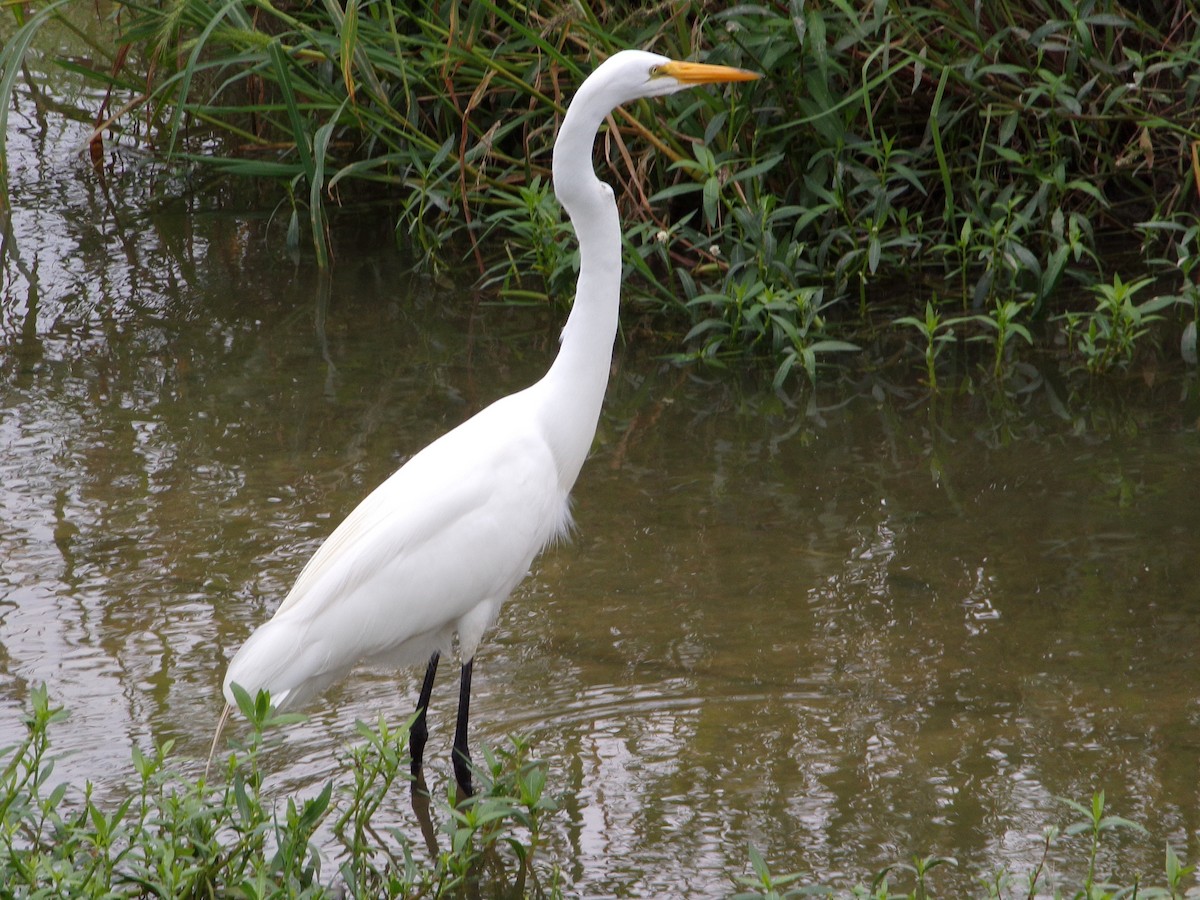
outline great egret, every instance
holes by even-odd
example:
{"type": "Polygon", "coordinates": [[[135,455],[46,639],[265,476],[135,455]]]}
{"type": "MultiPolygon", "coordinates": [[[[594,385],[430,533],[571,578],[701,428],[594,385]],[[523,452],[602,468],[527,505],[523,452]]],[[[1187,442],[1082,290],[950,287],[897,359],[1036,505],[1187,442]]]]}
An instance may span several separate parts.
{"type": "Polygon", "coordinates": [[[621,233],[613,191],[592,171],[592,146],[603,120],[616,106],[636,99],[666,95],[700,84],[752,80],[759,75],[735,68],[677,61],[643,51],[621,51],[602,63],[581,85],[564,118],[553,151],[553,186],[574,227],[580,247],[580,270],[574,304],[563,331],[558,355],[544,377],[532,386],[497,401],[420,451],[362,501],[316,552],[273,617],[254,632],[229,663],[222,691],[231,705],[235,682],[252,695],[265,688],[278,709],[300,706],[361,662],[399,667],[428,662],[410,738],[413,774],[419,774],[427,735],[426,714],[439,660],[456,635],[463,664],[452,766],[461,789],[471,792],[467,731],[473,659],[481,639],[539,551],[569,530],[571,519],[568,496],[592,443],[608,378],[618,318],[621,270],[621,233]]]}

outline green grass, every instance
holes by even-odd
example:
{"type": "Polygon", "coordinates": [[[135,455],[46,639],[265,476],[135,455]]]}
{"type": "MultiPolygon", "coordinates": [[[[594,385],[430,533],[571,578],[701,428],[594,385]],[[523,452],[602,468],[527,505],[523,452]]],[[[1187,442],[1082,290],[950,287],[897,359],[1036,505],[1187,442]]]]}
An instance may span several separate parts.
{"type": "MultiPolygon", "coordinates": [[[[1200,313],[1200,130],[1194,114],[1200,92],[1200,23],[1188,4],[1157,0],[1126,6],[1111,0],[1027,0],[719,5],[696,0],[680,5],[596,4],[347,0],[278,4],[257,0],[173,0],[158,5],[120,0],[113,6],[118,49],[96,47],[92,59],[59,61],[114,96],[106,140],[148,145],[168,163],[279,183],[289,242],[309,244],[318,265],[336,265],[336,209],[347,200],[386,199],[400,239],[429,268],[471,268],[480,283],[506,301],[569,303],[576,257],[546,184],[556,122],[576,85],[599,59],[625,45],[752,68],[766,75],[757,84],[636,104],[618,113],[601,144],[606,178],[615,182],[627,226],[630,294],[678,359],[721,365],[761,361],[779,386],[796,376],[816,380],[829,365],[902,356],[936,391],[945,354],[930,354],[927,308],[938,318],[937,346],[960,343],[977,365],[967,380],[1004,384],[1039,357],[1089,376],[1126,371],[1146,357],[1178,359],[1200,313]],[[1131,324],[1104,302],[1105,291],[1135,284],[1148,315],[1131,324]]],[[[6,110],[34,32],[49,19],[94,14],[81,0],[12,8],[21,25],[0,54],[0,97],[6,110]]]]}

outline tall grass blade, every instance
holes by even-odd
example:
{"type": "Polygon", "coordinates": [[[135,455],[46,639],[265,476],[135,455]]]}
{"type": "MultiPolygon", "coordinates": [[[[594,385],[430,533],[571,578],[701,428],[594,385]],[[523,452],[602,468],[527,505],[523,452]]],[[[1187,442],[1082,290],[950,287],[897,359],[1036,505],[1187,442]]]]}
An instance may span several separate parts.
{"type": "Polygon", "coordinates": [[[162,86],[164,90],[175,85],[175,95],[165,150],[166,155],[170,157],[174,151],[183,117],[187,108],[187,101],[192,81],[198,68],[202,53],[212,35],[227,16],[233,17],[239,26],[246,28],[252,27],[246,16],[241,0],[228,0],[210,19],[194,43],[184,68],[177,77],[169,80],[162,86]]]}
{"type": "Polygon", "coordinates": [[[329,253],[323,192],[325,177],[325,167],[329,142],[347,104],[351,102],[348,96],[325,124],[319,128],[314,136],[312,157],[313,161],[312,175],[309,180],[309,206],[310,224],[313,234],[313,243],[319,267],[323,269],[329,266],[329,253]]]}

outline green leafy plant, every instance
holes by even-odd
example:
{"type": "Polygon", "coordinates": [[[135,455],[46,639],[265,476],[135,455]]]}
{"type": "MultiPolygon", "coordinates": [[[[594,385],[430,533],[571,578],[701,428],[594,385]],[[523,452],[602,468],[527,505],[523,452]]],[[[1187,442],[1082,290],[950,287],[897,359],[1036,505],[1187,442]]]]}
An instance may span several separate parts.
{"type": "Polygon", "coordinates": [[[944,317],[932,301],[926,301],[924,317],[904,316],[895,320],[894,324],[915,330],[924,344],[924,353],[927,383],[932,391],[936,392],[938,388],[936,363],[938,357],[945,347],[957,340],[954,329],[964,322],[968,321],[968,317],[944,317]]]}
{"type": "MultiPolygon", "coordinates": [[[[1083,817],[1064,828],[1063,834],[1067,836],[1086,835],[1089,840],[1089,849],[1087,859],[1087,870],[1083,886],[1084,896],[1091,900],[1097,887],[1096,874],[1096,861],[1103,838],[1109,833],[1122,829],[1134,830],[1144,834],[1145,829],[1130,820],[1114,815],[1105,815],[1105,795],[1103,791],[1095,793],[1089,806],[1067,799],[1062,801],[1083,817]]],[[[1110,885],[1103,885],[1104,889],[1110,889],[1110,885]]]]}
{"type": "Polygon", "coordinates": [[[988,315],[974,317],[993,331],[994,347],[993,376],[1000,381],[1004,371],[1007,349],[1012,338],[1021,338],[1028,346],[1034,342],[1028,329],[1018,320],[1026,304],[1009,300],[997,303],[988,315]]]}
{"type": "MultiPolygon", "coordinates": [[[[1067,362],[1095,375],[1125,368],[1140,347],[1185,329],[1180,348],[1189,357],[1187,325],[1167,313],[1197,320],[1196,258],[1200,130],[1192,113],[1200,96],[1200,39],[1186,4],[1156,5],[1154,14],[1135,14],[1115,0],[1010,0],[986,5],[899,3],[716,6],[697,0],[650,17],[619,4],[593,8],[550,0],[521,6],[429,0],[403,5],[352,2],[282,6],[189,0],[156,7],[119,1],[115,42],[92,41],[90,59],[61,56],[55,62],[105,96],[103,108],[77,111],[100,125],[95,141],[139,144],[184,175],[208,171],[277,184],[289,243],[309,242],[318,265],[336,265],[338,206],[386,199],[398,233],[424,268],[472,270],[481,285],[513,303],[569,302],[574,254],[548,188],[555,122],[585,71],[616,48],[632,46],[760,70],[764,79],[731,95],[709,90],[619,110],[599,143],[599,168],[616,189],[627,233],[628,292],[682,361],[759,363],[777,384],[815,379],[827,362],[859,360],[849,349],[870,345],[884,323],[919,329],[930,295],[942,296],[938,317],[972,316],[978,364],[998,381],[1053,330],[1032,327],[1045,319],[1065,320],[1070,336],[1067,362]],[[1117,248],[1142,241],[1142,253],[1127,281],[1117,281],[1117,248]],[[1161,299],[1126,307],[1121,293],[1151,277],[1161,299]],[[1097,308],[1078,305],[1091,292],[1097,308]]],[[[11,7],[16,26],[0,52],[0,124],[13,106],[39,31],[93,10],[59,0],[11,7]]],[[[962,330],[942,324],[933,339],[935,357],[962,330]]],[[[930,378],[929,336],[911,358],[930,378]]]]}
{"type": "Polygon", "coordinates": [[[1113,282],[1097,284],[1093,289],[1096,300],[1095,310],[1087,313],[1068,313],[1065,317],[1066,327],[1089,372],[1095,374],[1119,367],[1127,367],[1132,361],[1140,338],[1145,335],[1151,325],[1162,318],[1161,311],[1177,302],[1176,296],[1160,295],[1136,303],[1136,296],[1153,283],[1153,278],[1145,277],[1126,283],[1118,275],[1114,275],[1113,282]]]}
{"type": "Polygon", "coordinates": [[[557,808],[545,791],[545,764],[531,758],[526,743],[514,739],[512,751],[488,753],[488,791],[465,805],[440,807],[452,840],[433,864],[419,864],[405,839],[396,832],[380,834],[375,817],[395,782],[408,779],[407,727],[358,724],[360,743],[341,752],[339,770],[347,781],[330,780],[309,798],[271,797],[264,789],[260,758],[271,730],[296,722],[297,716],[275,714],[265,693],[253,698],[237,690],[238,706],[248,722],[248,734],[224,760],[224,783],[218,786],[187,776],[174,767],[170,742],[149,753],[132,749],[134,780],[123,799],[102,806],[89,782],[82,790],[52,782],[56,762],[51,750],[51,729],[65,719],[65,710],[52,705],[45,687],[33,690],[24,740],[0,754],[0,879],[7,896],[132,897],[192,897],[235,896],[255,898],[444,896],[488,876],[494,884],[509,883],[523,896],[552,896],[557,892],[555,870],[543,889],[535,860],[544,819],[557,808]],[[485,863],[502,843],[521,864],[515,878],[485,863]],[[331,822],[336,846],[318,846],[317,831],[331,822]]]}
{"type": "MultiPolygon", "coordinates": [[[[99,802],[90,783],[81,789],[56,781],[51,733],[67,716],[42,686],[32,690],[23,739],[0,752],[0,881],[7,896],[131,897],[376,898],[471,896],[492,890],[516,897],[557,897],[563,894],[561,866],[545,857],[545,831],[561,807],[549,786],[547,765],[533,757],[528,742],[516,737],[500,749],[484,748],[474,777],[480,791],[464,802],[436,804],[444,840],[435,856],[421,862],[401,833],[377,825],[383,799],[408,777],[407,726],[357,723],[358,742],[340,751],[336,776],[307,797],[273,797],[264,788],[259,762],[273,730],[296,719],[275,714],[266,695],[237,695],[238,705],[247,720],[246,733],[224,760],[220,785],[187,776],[177,768],[170,742],[149,753],[132,749],[133,776],[126,791],[99,802]],[[333,835],[318,847],[317,833],[333,835]]],[[[1160,883],[1098,871],[1101,854],[1118,834],[1145,837],[1145,828],[1108,811],[1103,791],[1086,803],[1063,801],[1077,818],[1065,825],[1045,828],[1041,858],[1025,877],[1001,870],[977,879],[983,897],[1180,900],[1197,895],[1194,870],[1168,844],[1160,883]],[[1052,848],[1059,874],[1048,875],[1052,848]]],[[[748,849],[749,872],[731,877],[738,899],[822,896],[862,900],[930,900],[943,895],[931,873],[945,865],[961,871],[967,865],[949,857],[916,855],[842,889],[796,871],[778,875],[757,847],[748,849]]]]}
{"type": "Polygon", "coordinates": [[[802,896],[827,895],[832,893],[831,889],[823,887],[815,888],[806,888],[800,887],[789,890],[784,890],[790,885],[795,883],[802,877],[802,873],[792,873],[781,875],[774,875],[757,849],[752,845],[748,848],[749,860],[754,875],[736,877],[736,884],[750,889],[733,895],[730,900],[753,900],[758,897],[767,900],[782,900],[802,896]]]}
{"type": "MultiPolygon", "coordinates": [[[[1062,801],[1081,817],[1063,828],[1048,825],[1043,833],[1043,853],[1033,870],[1022,879],[1003,869],[977,880],[988,899],[1023,896],[1028,900],[1044,897],[1056,900],[1114,900],[1137,897],[1149,900],[1175,900],[1200,895],[1200,886],[1185,887],[1185,882],[1194,875],[1195,867],[1186,866],[1169,844],[1166,848],[1162,885],[1144,885],[1141,878],[1100,880],[1097,875],[1097,860],[1105,842],[1120,830],[1145,835],[1143,827],[1125,818],[1106,813],[1104,793],[1098,791],[1088,805],[1070,800],[1062,801]],[[1054,885],[1046,875],[1051,848],[1062,838],[1084,837],[1083,872],[1075,889],[1054,885]]],[[[940,856],[913,856],[910,862],[897,862],[878,871],[868,883],[862,881],[845,890],[818,883],[799,885],[804,876],[798,872],[777,876],[754,846],[749,847],[750,874],[734,879],[744,890],[735,895],[736,899],[824,896],[863,900],[930,900],[942,896],[963,896],[940,893],[928,876],[935,869],[944,865],[959,868],[958,859],[940,856]],[[907,890],[898,886],[901,881],[912,885],[907,890]]]]}

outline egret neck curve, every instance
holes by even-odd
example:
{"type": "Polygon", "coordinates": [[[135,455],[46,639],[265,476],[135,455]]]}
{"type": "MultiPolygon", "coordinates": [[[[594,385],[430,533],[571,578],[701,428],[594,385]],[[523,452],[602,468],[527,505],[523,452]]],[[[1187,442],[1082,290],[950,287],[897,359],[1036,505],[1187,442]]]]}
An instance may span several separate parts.
{"type": "Polygon", "coordinates": [[[560,350],[552,366],[536,388],[546,397],[543,424],[558,465],[561,487],[569,491],[586,457],[594,436],[608,380],[618,322],[622,265],[620,225],[612,189],[597,177],[592,167],[592,149],[600,124],[613,107],[585,85],[572,101],[559,132],[553,155],[553,174],[555,193],[571,221],[579,244],[581,265],[572,309],[562,333],[560,350]]]}

